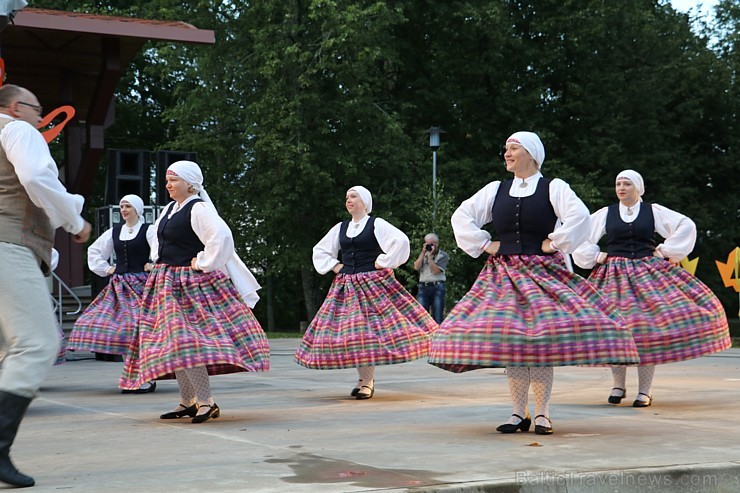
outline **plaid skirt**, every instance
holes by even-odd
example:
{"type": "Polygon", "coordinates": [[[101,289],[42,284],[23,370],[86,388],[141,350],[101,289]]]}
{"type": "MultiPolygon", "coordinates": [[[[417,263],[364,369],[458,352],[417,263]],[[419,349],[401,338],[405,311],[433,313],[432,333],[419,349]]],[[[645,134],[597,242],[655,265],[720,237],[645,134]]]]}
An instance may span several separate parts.
{"type": "Polygon", "coordinates": [[[182,267],[156,264],[144,288],[138,330],[131,344],[119,385],[122,389],[136,389],[146,382],[174,377],[174,371],[198,367],[206,367],[210,375],[243,372],[267,371],[269,367],[269,346],[266,336],[251,310],[243,301],[228,277],[220,271],[206,273],[195,271],[188,266],[182,267]]]}
{"type": "Polygon", "coordinates": [[[141,296],[149,274],[143,273],[112,274],[108,284],[96,297],[83,313],[78,318],[70,335],[68,346],[70,350],[84,350],[101,353],[110,354],[126,355],[135,333],[139,317],[141,296]]]}
{"type": "Polygon", "coordinates": [[[527,255],[491,256],[468,293],[452,310],[432,338],[429,363],[455,373],[484,368],[513,366],[524,367],[546,367],[578,365],[636,364],[640,359],[629,330],[619,316],[615,306],[597,293],[596,289],[583,278],[567,270],[561,254],[551,256],[527,255]]]}
{"type": "Polygon", "coordinates": [[[685,269],[671,265],[668,261],[654,257],[631,259],[620,257],[609,257],[606,263],[595,268],[589,278],[602,294],[616,304],[632,333],[640,355],[640,364],[660,364],[690,359],[724,350],[731,346],[727,319],[722,305],[709,288],[685,269]]]}
{"type": "Polygon", "coordinates": [[[305,367],[315,369],[334,369],[397,364],[419,359],[428,355],[430,336],[439,327],[430,315],[405,289],[395,278],[391,269],[373,271],[355,274],[337,274],[324,302],[309,326],[295,355],[295,361],[305,367]]]}

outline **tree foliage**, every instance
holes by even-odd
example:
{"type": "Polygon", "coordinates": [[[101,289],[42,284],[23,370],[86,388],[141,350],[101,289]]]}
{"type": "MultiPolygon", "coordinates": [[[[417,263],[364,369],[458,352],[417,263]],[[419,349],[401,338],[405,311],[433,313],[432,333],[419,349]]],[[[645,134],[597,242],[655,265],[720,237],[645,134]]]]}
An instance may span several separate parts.
{"type": "MultiPolygon", "coordinates": [[[[489,182],[507,177],[499,151],[506,137],[517,129],[539,132],[547,151],[543,174],[566,179],[592,210],[615,201],[613,183],[617,172],[629,168],[639,171],[646,180],[646,199],[685,213],[696,222],[701,233],[693,256],[701,257],[698,275],[719,295],[731,315],[738,303],[722,284],[713,263],[739,244],[740,207],[736,194],[737,130],[740,6],[736,0],[721,0],[714,25],[677,12],[665,1],[606,2],[602,0],[386,1],[331,0],[187,1],[118,2],[37,1],[35,6],[187,22],[216,32],[216,46],[151,44],[136,58],[118,89],[116,125],[106,135],[109,146],[197,151],[209,191],[235,233],[242,256],[266,287],[257,314],[270,327],[292,327],[313,315],[330,281],[312,271],[311,248],[345,214],[344,191],[360,183],[374,192],[374,212],[408,233],[416,252],[425,233],[434,230],[441,236],[442,248],[450,252],[448,307],[463,295],[482,266],[482,259],[471,259],[456,249],[448,218],[459,203],[489,182]],[[436,125],[446,130],[438,156],[438,221],[432,222],[431,157],[424,130],[436,125]]],[[[417,277],[409,265],[398,270],[397,276],[412,290],[417,277]]]]}

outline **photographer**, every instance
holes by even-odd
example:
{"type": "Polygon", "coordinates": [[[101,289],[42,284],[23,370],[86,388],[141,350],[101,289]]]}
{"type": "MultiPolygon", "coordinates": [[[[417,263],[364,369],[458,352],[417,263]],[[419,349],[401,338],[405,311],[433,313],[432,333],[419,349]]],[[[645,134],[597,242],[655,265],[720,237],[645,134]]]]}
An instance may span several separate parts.
{"type": "Polygon", "coordinates": [[[447,253],[439,249],[439,239],[436,234],[430,233],[425,236],[423,245],[420,253],[413,265],[414,269],[420,272],[417,300],[423,307],[431,312],[432,316],[437,323],[441,323],[443,319],[445,300],[445,271],[449,261],[449,257],[447,253]]]}

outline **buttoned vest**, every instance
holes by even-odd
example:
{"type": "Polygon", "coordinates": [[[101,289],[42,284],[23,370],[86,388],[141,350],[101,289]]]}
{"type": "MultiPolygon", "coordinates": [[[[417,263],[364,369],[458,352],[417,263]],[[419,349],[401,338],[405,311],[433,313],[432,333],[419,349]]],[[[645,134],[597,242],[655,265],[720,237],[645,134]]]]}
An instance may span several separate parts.
{"type": "Polygon", "coordinates": [[[133,273],[145,272],[144,265],[149,261],[150,253],[150,247],[147,238],[147,231],[150,226],[149,224],[142,224],[136,236],[129,240],[120,240],[120,236],[121,230],[124,225],[118,225],[113,228],[112,236],[116,255],[116,274],[133,273]]]}
{"type": "Polygon", "coordinates": [[[652,256],[656,246],[655,240],[654,218],[651,203],[642,202],[637,218],[631,224],[622,220],[619,211],[619,204],[612,204],[608,209],[605,229],[607,237],[606,251],[609,256],[625,257],[632,259],[637,259],[652,256]]]}
{"type": "Polygon", "coordinates": [[[520,254],[527,255],[545,255],[541,248],[543,242],[554,229],[557,219],[549,197],[549,191],[550,179],[540,178],[536,186],[535,194],[528,197],[511,197],[509,193],[513,180],[506,180],[500,184],[492,209],[492,224],[501,243],[498,253],[504,255],[520,254]]]}
{"type": "Polygon", "coordinates": [[[347,220],[343,221],[340,227],[339,238],[341,251],[340,256],[343,266],[340,272],[346,274],[353,274],[375,270],[375,261],[383,252],[375,236],[374,229],[374,217],[370,216],[362,232],[355,237],[349,238],[346,234],[351,221],[347,220]]]}
{"type": "Polygon", "coordinates": [[[204,250],[204,245],[192,229],[191,220],[192,207],[203,200],[199,198],[190,201],[171,217],[167,217],[175,203],[173,202],[164,210],[157,231],[159,247],[159,258],[156,262],[174,266],[190,266],[192,258],[196,257],[199,252],[204,250]]]}

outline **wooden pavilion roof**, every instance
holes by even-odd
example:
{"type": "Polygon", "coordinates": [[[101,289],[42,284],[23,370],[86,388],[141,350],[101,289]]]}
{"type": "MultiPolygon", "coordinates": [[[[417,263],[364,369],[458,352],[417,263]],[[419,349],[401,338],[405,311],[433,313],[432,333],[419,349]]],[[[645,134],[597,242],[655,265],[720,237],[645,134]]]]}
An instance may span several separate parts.
{"type": "MultiPolygon", "coordinates": [[[[86,197],[90,194],[105,148],[105,129],[114,122],[114,97],[116,86],[135,55],[150,41],[172,43],[215,44],[214,31],[197,28],[185,22],[149,20],[32,8],[26,8],[16,13],[13,22],[0,31],[0,54],[5,64],[5,82],[25,87],[35,93],[46,112],[60,106],[71,105],[75,110],[75,119],[66,126],[63,135],[65,149],[63,162],[59,162],[67,188],[86,197]]],[[[72,264],[68,272],[60,273],[70,286],[80,285],[83,273],[80,247],[57,235],[57,247],[62,254],[68,253],[72,264]]]]}

